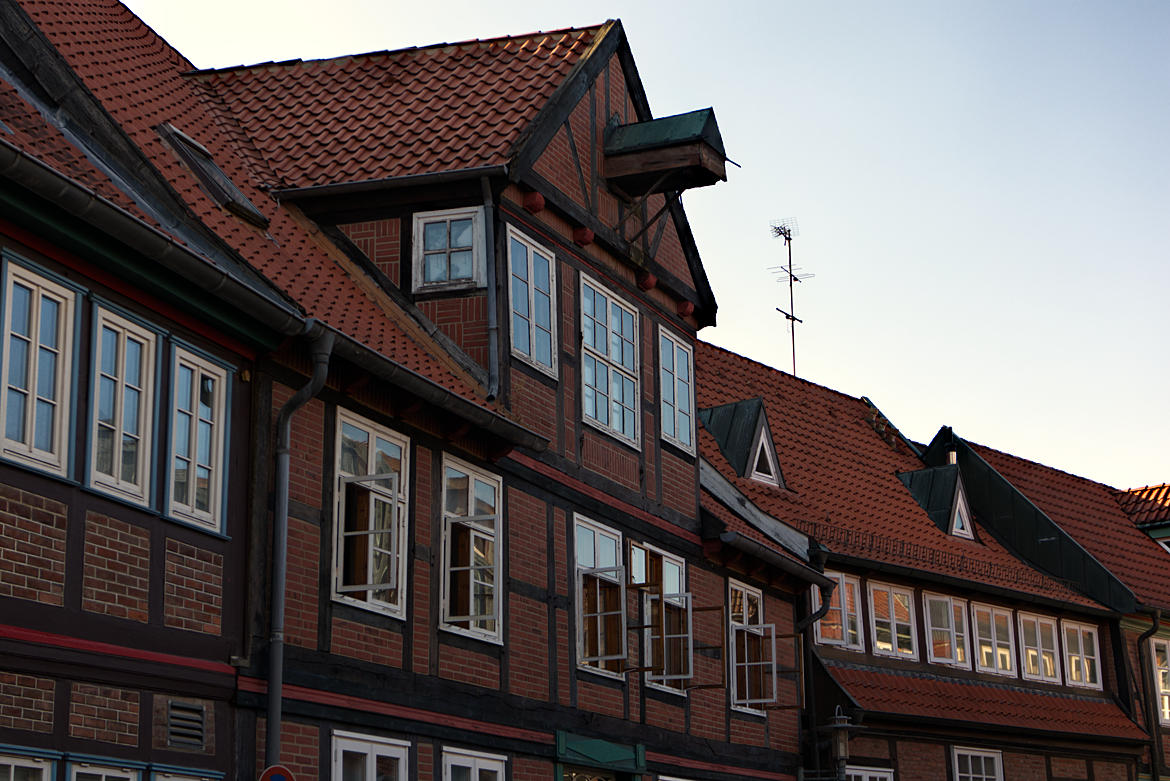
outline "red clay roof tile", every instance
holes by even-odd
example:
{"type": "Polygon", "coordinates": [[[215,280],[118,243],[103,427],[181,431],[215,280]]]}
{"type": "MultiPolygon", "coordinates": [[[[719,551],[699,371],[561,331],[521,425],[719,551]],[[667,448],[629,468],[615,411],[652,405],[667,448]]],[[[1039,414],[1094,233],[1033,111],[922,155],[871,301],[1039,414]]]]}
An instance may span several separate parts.
{"type": "Polygon", "coordinates": [[[280,186],[297,187],[370,180],[507,163],[514,142],[591,45],[600,28],[592,27],[512,37],[356,55],[324,60],[275,63],[198,72],[192,77],[212,89],[265,155],[280,186]]]}
{"type": "Polygon", "coordinates": [[[701,455],[763,511],[809,535],[836,552],[981,584],[1042,596],[1078,605],[1100,607],[1096,602],[1032,568],[1014,556],[987,533],[974,542],[946,534],[935,525],[897,477],[898,472],[923,468],[921,460],[900,440],[889,445],[872,427],[873,408],[866,402],[798,378],[701,341],[696,348],[696,399],[699,409],[757,397],[763,398],[786,490],[735,475],[709,432],[701,429],[698,438],[701,455]]]}
{"type": "Polygon", "coordinates": [[[1014,684],[947,678],[930,673],[870,668],[825,662],[830,674],[862,708],[874,714],[894,714],[1002,727],[1136,740],[1146,738],[1145,733],[1110,699],[1070,693],[1033,690],[1014,684]]]}
{"type": "Polygon", "coordinates": [[[1135,526],[1116,499],[1115,490],[1105,485],[983,446],[970,443],[975,451],[1134,592],[1140,601],[1151,606],[1170,607],[1170,554],[1135,526]]]}
{"type": "Polygon", "coordinates": [[[1126,490],[1114,490],[1114,496],[1123,510],[1135,524],[1170,522],[1170,483],[1126,490]]]}

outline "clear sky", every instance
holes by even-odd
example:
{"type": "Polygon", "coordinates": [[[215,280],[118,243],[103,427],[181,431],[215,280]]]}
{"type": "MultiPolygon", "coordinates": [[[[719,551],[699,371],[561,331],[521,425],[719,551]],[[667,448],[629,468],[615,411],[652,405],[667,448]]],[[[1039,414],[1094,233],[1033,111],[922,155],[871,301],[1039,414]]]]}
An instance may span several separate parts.
{"type": "Polygon", "coordinates": [[[329,56],[593,24],[620,17],[656,117],[713,105],[731,159],[728,183],[686,193],[684,203],[720,307],[717,328],[701,332],[702,338],[790,372],[792,360],[784,318],[789,294],[768,269],[783,261],[783,242],[769,237],[770,222],[795,217],[794,264],[815,276],[797,286],[797,375],[850,394],[868,396],[908,437],[927,442],[944,423],[966,438],[1118,487],[1170,482],[1170,20],[1169,2],[1042,0],[787,2],[447,2],[248,0],[131,0],[130,6],[200,68],[329,56]]]}

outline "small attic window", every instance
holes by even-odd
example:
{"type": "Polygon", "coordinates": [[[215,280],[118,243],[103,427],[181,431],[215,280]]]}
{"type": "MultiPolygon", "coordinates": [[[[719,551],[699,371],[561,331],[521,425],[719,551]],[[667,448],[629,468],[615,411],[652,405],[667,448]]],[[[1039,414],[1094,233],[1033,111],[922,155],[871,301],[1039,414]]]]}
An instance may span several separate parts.
{"type": "Polygon", "coordinates": [[[763,425],[759,433],[754,451],[752,470],[750,474],[751,479],[777,486],[780,486],[779,471],[776,465],[776,456],[767,427],[763,425]]]}
{"type": "Polygon", "coordinates": [[[270,221],[243,193],[218,165],[207,149],[192,138],[169,124],[159,125],[159,132],[193,173],[206,193],[219,205],[244,220],[261,228],[266,228],[270,221]]]}
{"type": "Polygon", "coordinates": [[[951,516],[950,531],[952,535],[969,539],[974,539],[972,519],[961,483],[956,486],[956,494],[951,516]]]}

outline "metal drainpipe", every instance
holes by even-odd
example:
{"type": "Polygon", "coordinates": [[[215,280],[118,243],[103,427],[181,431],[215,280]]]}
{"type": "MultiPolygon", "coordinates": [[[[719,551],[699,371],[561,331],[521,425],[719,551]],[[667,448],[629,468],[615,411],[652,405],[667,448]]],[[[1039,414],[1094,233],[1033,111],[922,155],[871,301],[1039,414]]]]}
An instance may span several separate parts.
{"type": "Polygon", "coordinates": [[[1139,636],[1137,643],[1143,691],[1146,695],[1146,717],[1151,739],[1151,781],[1160,781],[1160,769],[1164,760],[1161,749],[1160,730],[1160,720],[1152,676],[1147,641],[1160,629],[1161,609],[1156,607],[1153,612],[1153,622],[1151,628],[1139,636]]]}
{"type": "Polygon", "coordinates": [[[484,220],[486,235],[485,259],[487,294],[488,340],[488,384],[487,395],[488,399],[495,399],[499,392],[499,351],[498,347],[499,331],[497,308],[497,292],[496,288],[497,276],[495,253],[495,238],[494,205],[489,178],[485,176],[480,178],[484,207],[484,220]]]}
{"type": "Polygon", "coordinates": [[[310,348],[313,364],[313,372],[310,381],[298,390],[279,410],[277,425],[275,506],[273,534],[273,559],[267,726],[265,754],[265,766],[272,766],[280,763],[283,674],[283,658],[288,542],[288,523],[291,419],[294,412],[319,393],[327,378],[329,362],[336,335],[314,319],[306,323],[306,333],[313,339],[310,348]]]}
{"type": "MultiPolygon", "coordinates": [[[[813,767],[812,771],[815,777],[820,777],[820,750],[818,745],[817,725],[815,719],[816,705],[815,688],[811,685],[810,672],[812,661],[813,645],[806,636],[801,644],[803,653],[802,663],[806,696],[806,715],[808,719],[808,728],[811,738],[813,767]]],[[[836,583],[820,586],[820,607],[814,612],[797,622],[794,628],[796,632],[802,633],[816,621],[823,617],[831,607],[831,597],[836,583]]],[[[798,778],[803,778],[807,770],[802,763],[798,768],[798,778]]]]}

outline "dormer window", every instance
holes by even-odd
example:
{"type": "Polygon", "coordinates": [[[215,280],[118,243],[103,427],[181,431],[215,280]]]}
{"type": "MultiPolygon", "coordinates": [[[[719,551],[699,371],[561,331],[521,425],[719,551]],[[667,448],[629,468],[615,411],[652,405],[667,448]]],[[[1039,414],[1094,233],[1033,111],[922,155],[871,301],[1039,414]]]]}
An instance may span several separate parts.
{"type": "Polygon", "coordinates": [[[776,462],[776,456],[771,438],[767,426],[763,425],[760,429],[753,452],[751,479],[777,486],[780,486],[779,472],[776,462]]]}
{"type": "Polygon", "coordinates": [[[963,489],[961,481],[957,483],[954,505],[952,511],[950,525],[950,534],[968,539],[974,539],[973,524],[963,489]]]}
{"type": "Polygon", "coordinates": [[[260,228],[266,228],[270,221],[241,190],[216,162],[208,149],[172,125],[159,125],[159,132],[195,177],[203,189],[218,205],[244,220],[260,228]]]}
{"type": "Polygon", "coordinates": [[[414,217],[413,236],[413,288],[415,292],[482,287],[484,283],[483,239],[483,209],[479,207],[416,213],[414,217]]]}

